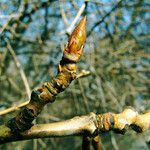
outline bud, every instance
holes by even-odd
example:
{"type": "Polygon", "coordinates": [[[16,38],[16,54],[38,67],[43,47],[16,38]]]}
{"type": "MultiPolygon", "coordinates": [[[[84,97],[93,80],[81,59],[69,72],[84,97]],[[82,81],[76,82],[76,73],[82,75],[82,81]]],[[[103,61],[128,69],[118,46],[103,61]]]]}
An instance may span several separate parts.
{"type": "Polygon", "coordinates": [[[77,26],[72,33],[70,37],[67,45],[64,51],[64,58],[65,58],[73,62],[78,62],[83,52],[83,50],[86,38],[86,32],[85,28],[86,22],[86,17],[83,17],[77,26]]]}

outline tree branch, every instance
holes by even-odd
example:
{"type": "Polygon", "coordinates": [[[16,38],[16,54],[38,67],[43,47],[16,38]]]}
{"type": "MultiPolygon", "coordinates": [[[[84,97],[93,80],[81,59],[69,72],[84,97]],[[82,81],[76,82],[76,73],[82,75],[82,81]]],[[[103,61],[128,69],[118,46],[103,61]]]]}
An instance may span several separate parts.
{"type": "Polygon", "coordinates": [[[2,116],[15,111],[20,109],[21,108],[25,106],[30,102],[28,101],[26,101],[18,105],[11,106],[11,107],[4,110],[0,111],[0,116],[2,116]]]}
{"type": "MultiPolygon", "coordinates": [[[[75,25],[79,19],[81,15],[84,11],[87,3],[89,1],[85,1],[80,8],[77,13],[77,14],[69,27],[61,32],[60,34],[65,34],[66,32],[69,36],[70,35],[75,25]]],[[[65,22],[65,21],[64,20],[64,22],[65,22]]]]}
{"type": "Polygon", "coordinates": [[[101,146],[101,139],[99,135],[97,136],[92,139],[92,143],[94,150],[101,150],[102,149],[101,146]]]}
{"type": "MultiPolygon", "coordinates": [[[[12,106],[8,108],[1,111],[0,112],[0,116],[3,116],[13,112],[20,109],[21,108],[26,106],[30,101],[28,101],[30,100],[26,101],[20,104],[12,106]]],[[[76,79],[88,76],[89,74],[90,76],[90,71],[84,70],[83,70],[78,74],[76,75],[76,79]]]]}
{"type": "Polygon", "coordinates": [[[64,121],[47,124],[39,124],[32,126],[32,128],[26,131],[21,133],[18,135],[11,132],[10,128],[4,125],[0,126],[0,144],[1,144],[13,141],[27,140],[31,139],[40,138],[61,137],[68,136],[86,136],[93,137],[97,135],[101,132],[107,132],[111,130],[115,131],[117,133],[124,133],[130,128],[137,132],[142,132],[150,129],[150,110],[144,114],[140,114],[132,108],[127,108],[122,112],[118,114],[112,113],[111,112],[97,115],[93,113],[88,114],[90,115],[82,116],[78,116],[68,120],[64,121]]]}
{"type": "Polygon", "coordinates": [[[13,58],[16,65],[18,69],[23,82],[25,87],[28,98],[30,98],[31,91],[30,88],[27,78],[23,69],[14,51],[9,42],[7,42],[7,47],[13,58]]]}
{"type": "Polygon", "coordinates": [[[87,37],[89,37],[95,28],[102,23],[103,23],[106,18],[111,15],[111,13],[115,11],[115,10],[121,6],[122,2],[122,0],[119,0],[117,4],[107,13],[99,20],[95,23],[87,34],[87,37]]]}
{"type": "Polygon", "coordinates": [[[76,64],[79,60],[82,54],[84,45],[85,43],[86,36],[85,27],[86,21],[86,17],[84,17],[80,22],[71,35],[69,39],[68,44],[64,51],[63,57],[58,66],[58,72],[57,77],[53,78],[51,82],[46,82],[42,85],[43,86],[32,91],[31,95],[31,99],[24,109],[22,109],[18,115],[14,118],[8,121],[6,125],[10,128],[12,132],[16,133],[16,131],[19,135],[19,133],[24,131],[30,129],[32,125],[32,121],[39,115],[43,108],[47,103],[52,103],[55,99],[58,94],[66,89],[75,78],[77,77],[76,72],[76,64]]]}

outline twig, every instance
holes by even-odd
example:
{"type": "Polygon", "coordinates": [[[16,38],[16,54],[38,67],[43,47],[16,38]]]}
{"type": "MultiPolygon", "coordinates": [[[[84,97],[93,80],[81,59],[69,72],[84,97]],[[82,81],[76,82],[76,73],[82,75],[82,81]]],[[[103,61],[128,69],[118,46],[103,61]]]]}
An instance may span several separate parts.
{"type": "Polygon", "coordinates": [[[18,69],[20,74],[25,87],[27,95],[28,95],[28,98],[30,98],[31,91],[30,88],[29,84],[24,71],[23,70],[21,65],[14,51],[9,42],[7,42],[7,47],[13,58],[18,69]]]}
{"type": "Polygon", "coordinates": [[[8,25],[9,27],[10,22],[12,19],[16,19],[17,20],[22,14],[24,10],[25,4],[22,0],[20,7],[19,5],[18,13],[16,14],[11,14],[7,16],[5,16],[1,15],[0,18],[7,18],[8,19],[6,23],[4,24],[0,30],[0,34],[2,34],[5,29],[7,29],[8,25]]]}
{"type": "Polygon", "coordinates": [[[71,24],[66,30],[61,32],[60,34],[65,34],[66,33],[70,35],[75,25],[79,19],[85,8],[86,4],[84,3],[83,3],[78,12],[71,24]]]}
{"type": "Polygon", "coordinates": [[[100,20],[95,23],[87,34],[87,37],[89,37],[94,29],[99,25],[104,22],[104,21],[107,17],[111,15],[112,12],[113,12],[121,5],[122,1],[123,0],[120,0],[111,10],[111,11],[110,11],[103,16],[101,20],[100,20]]]}
{"type": "Polygon", "coordinates": [[[61,3],[64,1],[60,0],[59,1],[59,3],[61,15],[64,22],[67,27],[68,25],[68,21],[64,10],[61,3]]]}
{"type": "MultiPolygon", "coordinates": [[[[0,111],[0,116],[2,116],[10,113],[20,109],[21,108],[25,106],[30,102],[28,101],[26,101],[18,105],[13,106],[4,110],[0,111]]],[[[76,79],[88,76],[89,74],[90,76],[90,71],[84,70],[82,70],[78,75],[77,73],[76,79]]]]}
{"type": "Polygon", "coordinates": [[[90,75],[90,71],[84,70],[83,70],[78,74],[77,74],[76,78],[86,77],[86,76],[90,75]]]}
{"type": "Polygon", "coordinates": [[[92,139],[92,143],[94,150],[101,150],[101,139],[99,135],[97,136],[92,139]]]}
{"type": "Polygon", "coordinates": [[[0,111],[0,116],[2,116],[15,111],[20,109],[21,108],[25,106],[30,102],[28,101],[26,101],[18,105],[13,106],[4,110],[0,111]]]}
{"type": "Polygon", "coordinates": [[[111,134],[111,141],[114,148],[114,150],[119,150],[116,140],[112,132],[111,134]]]}

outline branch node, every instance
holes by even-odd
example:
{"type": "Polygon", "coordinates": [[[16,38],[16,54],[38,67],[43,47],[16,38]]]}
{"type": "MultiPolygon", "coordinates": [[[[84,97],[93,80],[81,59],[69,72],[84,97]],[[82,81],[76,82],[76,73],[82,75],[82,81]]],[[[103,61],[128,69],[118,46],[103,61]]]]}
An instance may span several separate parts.
{"type": "Polygon", "coordinates": [[[31,122],[35,119],[33,112],[29,109],[28,108],[24,108],[19,114],[19,117],[13,118],[8,121],[6,125],[8,127],[11,129],[12,133],[19,134],[19,132],[22,132],[31,128],[33,125],[31,122]]]}

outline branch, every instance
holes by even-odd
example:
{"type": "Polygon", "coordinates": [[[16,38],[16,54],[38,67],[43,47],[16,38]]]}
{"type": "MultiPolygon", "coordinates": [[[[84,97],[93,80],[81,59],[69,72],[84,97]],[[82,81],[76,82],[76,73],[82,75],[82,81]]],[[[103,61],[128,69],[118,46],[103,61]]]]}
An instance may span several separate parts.
{"type": "Polygon", "coordinates": [[[84,3],[83,3],[78,12],[76,16],[69,27],[66,29],[66,31],[70,36],[70,34],[76,23],[79,19],[79,18],[83,12],[85,8],[86,4],[84,3]]]}
{"type": "Polygon", "coordinates": [[[1,144],[13,141],[27,140],[31,139],[40,138],[61,137],[68,136],[87,136],[92,137],[96,136],[101,132],[107,132],[111,130],[115,131],[117,133],[124,133],[130,128],[137,132],[142,132],[150,129],[150,110],[144,114],[140,114],[132,108],[127,108],[122,112],[118,114],[112,113],[111,112],[97,115],[93,113],[88,114],[90,115],[82,116],[78,117],[78,116],[68,120],[54,123],[46,124],[39,124],[32,126],[32,128],[26,131],[21,133],[18,135],[11,132],[10,128],[4,125],[0,126],[0,144],[1,144]]]}
{"type": "Polygon", "coordinates": [[[52,103],[55,99],[58,94],[66,89],[75,78],[76,80],[77,75],[76,74],[76,64],[79,60],[83,52],[83,48],[85,43],[86,36],[85,27],[86,21],[86,17],[84,17],[80,22],[71,35],[69,39],[68,44],[64,51],[63,57],[58,66],[58,74],[53,78],[51,82],[46,82],[42,85],[43,86],[32,91],[31,95],[31,99],[27,105],[20,112],[16,117],[12,119],[7,122],[6,126],[10,128],[13,133],[15,133],[19,134],[19,133],[29,129],[32,127],[32,122],[41,112],[44,106],[48,103],[52,103]]]}
{"type": "MultiPolygon", "coordinates": [[[[12,106],[9,108],[5,109],[1,111],[0,112],[0,116],[6,115],[20,109],[21,108],[26,106],[29,102],[30,101],[26,101],[22,103],[21,104],[12,106]]],[[[90,71],[84,70],[83,70],[78,74],[76,75],[76,79],[83,77],[87,77],[86,76],[90,75],[90,71]]]]}
{"type": "Polygon", "coordinates": [[[13,58],[16,65],[18,69],[23,82],[26,90],[26,92],[28,96],[29,99],[30,97],[31,92],[30,88],[27,78],[23,69],[14,51],[12,47],[8,41],[7,43],[7,47],[13,58]]]}
{"type": "Polygon", "coordinates": [[[59,0],[59,3],[60,11],[63,21],[64,22],[66,26],[68,26],[68,22],[65,12],[63,8],[63,3],[62,5],[63,1],[61,0],[59,0]]]}
{"type": "Polygon", "coordinates": [[[102,149],[101,146],[101,139],[99,135],[97,136],[92,139],[92,143],[94,150],[101,150],[102,149]]]}
{"type": "Polygon", "coordinates": [[[71,24],[64,32],[64,30],[59,34],[63,34],[68,33],[66,34],[70,35],[75,25],[79,19],[82,13],[83,13],[87,3],[87,1],[85,1],[82,5],[77,13],[77,14],[71,24]]]}
{"type": "Polygon", "coordinates": [[[18,105],[15,105],[11,107],[4,110],[0,111],[0,116],[2,116],[15,111],[20,109],[21,108],[25,106],[30,102],[28,101],[26,101],[18,105]]]}
{"type": "Polygon", "coordinates": [[[82,150],[90,150],[91,146],[92,143],[92,145],[94,150],[101,150],[100,137],[98,134],[97,136],[93,137],[87,136],[83,136],[82,145],[82,150]]]}
{"type": "Polygon", "coordinates": [[[98,21],[95,23],[87,34],[87,37],[89,37],[95,28],[102,23],[103,23],[106,18],[111,15],[111,13],[115,11],[115,10],[121,6],[123,0],[119,0],[117,4],[107,13],[98,21]]]}

